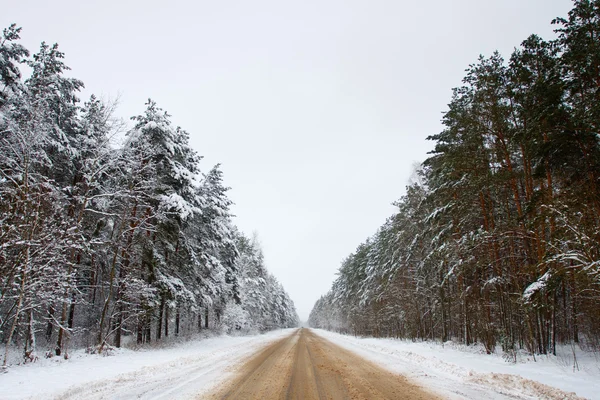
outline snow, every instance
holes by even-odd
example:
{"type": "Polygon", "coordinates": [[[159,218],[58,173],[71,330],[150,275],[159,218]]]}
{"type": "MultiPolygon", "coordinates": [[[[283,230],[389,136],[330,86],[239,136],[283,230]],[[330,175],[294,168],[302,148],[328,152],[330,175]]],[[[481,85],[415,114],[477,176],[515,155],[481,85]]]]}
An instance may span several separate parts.
{"type": "MultiPolygon", "coordinates": [[[[253,336],[222,336],[168,344],[163,348],[147,348],[136,351],[118,348],[111,356],[89,355],[82,350],[72,351],[69,361],[58,358],[40,359],[37,363],[10,367],[7,373],[0,375],[0,398],[4,400],[49,398],[64,399],[127,399],[131,398],[170,399],[198,398],[216,386],[232,377],[233,367],[264,346],[290,334],[292,328],[253,336]]],[[[559,356],[529,357],[521,356],[517,363],[506,362],[500,354],[486,355],[482,348],[447,343],[417,342],[389,339],[360,338],[314,329],[313,331],[336,344],[353,352],[394,372],[402,374],[446,398],[453,399],[576,399],[576,395],[591,399],[600,399],[600,361],[597,354],[577,351],[578,370],[574,368],[571,347],[560,348],[559,356]]]]}
{"type": "Polygon", "coordinates": [[[253,336],[224,336],[201,339],[175,344],[171,348],[133,350],[117,349],[112,356],[88,355],[82,350],[72,352],[70,360],[65,360],[59,358],[40,359],[36,363],[11,367],[6,374],[0,374],[0,398],[4,400],[49,398],[66,399],[98,399],[107,398],[116,399],[139,398],[166,399],[175,398],[179,399],[192,398],[208,391],[216,385],[232,376],[232,366],[236,364],[262,347],[289,334],[292,330],[286,329],[253,336]]]}
{"type": "Polygon", "coordinates": [[[150,130],[157,129],[159,128],[158,124],[154,121],[149,121],[149,122],[145,124],[145,126],[141,129],[146,130],[150,130]]]}
{"type": "Polygon", "coordinates": [[[403,340],[352,337],[318,329],[312,330],[328,340],[392,371],[403,375],[447,398],[454,399],[575,399],[579,396],[591,399],[600,399],[600,360],[597,353],[576,352],[578,369],[574,367],[572,348],[564,347],[557,350],[557,356],[518,357],[517,363],[506,362],[500,354],[487,355],[482,348],[462,346],[452,343],[414,342],[403,340]]]}
{"type": "Polygon", "coordinates": [[[176,193],[172,193],[168,195],[164,195],[160,196],[161,206],[165,211],[175,210],[183,221],[190,217],[195,213],[199,213],[199,209],[188,202],[183,197],[176,193]]]}
{"type": "Polygon", "coordinates": [[[547,271],[543,276],[536,281],[529,285],[525,290],[523,294],[523,298],[524,298],[526,302],[529,302],[534,295],[538,292],[542,290],[546,287],[548,282],[551,277],[550,271],[547,271]]]}

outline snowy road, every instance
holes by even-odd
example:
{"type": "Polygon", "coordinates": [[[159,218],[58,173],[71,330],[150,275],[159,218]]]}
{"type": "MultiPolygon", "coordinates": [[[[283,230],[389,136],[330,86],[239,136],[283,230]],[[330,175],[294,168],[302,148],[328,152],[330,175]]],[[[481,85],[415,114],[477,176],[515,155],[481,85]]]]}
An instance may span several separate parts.
{"type": "Polygon", "coordinates": [[[239,367],[236,378],[224,385],[208,397],[212,399],[286,399],[307,400],[330,399],[363,399],[376,400],[389,399],[422,400],[434,400],[439,398],[401,376],[390,372],[326,340],[307,329],[301,329],[293,334],[267,347],[239,367]]]}
{"type": "Polygon", "coordinates": [[[182,343],[169,348],[134,351],[123,350],[112,356],[91,356],[75,351],[69,361],[40,359],[39,363],[13,367],[7,374],[0,374],[0,400],[27,399],[183,399],[201,397],[218,383],[232,376],[232,367],[262,348],[292,333],[294,329],[271,332],[263,335],[240,337],[217,337],[182,343]]]}
{"type": "Polygon", "coordinates": [[[70,360],[44,359],[35,364],[11,367],[7,374],[0,374],[0,399],[167,399],[252,398],[252,391],[258,390],[259,398],[309,398],[308,392],[315,397],[346,398],[349,392],[355,398],[407,398],[394,393],[413,393],[412,398],[432,398],[429,392],[444,399],[578,399],[574,392],[585,398],[599,398],[600,384],[598,362],[591,359],[587,364],[580,358],[582,369],[574,373],[569,365],[556,364],[557,359],[507,364],[501,357],[475,353],[438,344],[418,343],[386,339],[362,339],[319,330],[293,329],[246,337],[217,337],[176,344],[164,349],[122,350],[109,357],[86,355],[82,352],[74,352],[70,360]],[[271,392],[271,387],[279,387],[278,391],[271,392]]]}
{"type": "MultiPolygon", "coordinates": [[[[551,399],[571,400],[581,398],[552,386],[517,375],[508,373],[503,368],[512,366],[502,360],[495,368],[498,372],[487,372],[491,369],[484,363],[498,361],[496,356],[476,355],[458,351],[449,353],[457,358],[453,362],[444,356],[442,347],[427,353],[427,344],[420,343],[415,346],[403,341],[379,339],[362,339],[319,330],[302,329],[292,335],[268,346],[237,367],[236,377],[220,385],[217,390],[207,397],[214,399],[430,399],[440,398],[455,399],[551,399]]],[[[555,375],[556,383],[560,383],[561,375],[555,375]]],[[[517,368],[515,372],[528,372],[517,368]]]]}

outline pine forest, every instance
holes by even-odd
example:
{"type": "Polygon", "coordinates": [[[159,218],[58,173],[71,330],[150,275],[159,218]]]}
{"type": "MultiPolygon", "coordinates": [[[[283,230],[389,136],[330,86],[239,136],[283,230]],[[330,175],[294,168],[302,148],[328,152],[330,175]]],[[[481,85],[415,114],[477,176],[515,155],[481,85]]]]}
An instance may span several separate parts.
{"type": "Polygon", "coordinates": [[[246,237],[231,223],[230,202],[219,165],[200,171],[201,158],[189,145],[189,134],[172,123],[171,116],[152,101],[127,125],[114,116],[115,105],[93,96],[83,104],[77,97],[84,83],[65,74],[69,70],[57,45],[41,44],[39,51],[33,55],[19,43],[20,28],[11,24],[0,37],[0,341],[4,344],[3,365],[13,347],[17,345],[25,362],[52,356],[68,357],[69,349],[85,347],[95,354],[127,343],[140,344],[160,341],[169,336],[189,336],[207,328],[227,332],[259,332],[297,325],[298,319],[293,302],[278,281],[266,269],[259,241],[246,237]],[[23,78],[22,69],[30,76],[23,78]]]}
{"type": "Polygon", "coordinates": [[[600,0],[576,0],[567,17],[552,20],[557,38],[549,41],[532,34],[506,59],[498,52],[469,65],[461,85],[453,90],[451,100],[443,116],[443,130],[429,137],[435,148],[417,170],[404,195],[395,204],[398,210],[370,237],[342,262],[331,290],[317,301],[310,315],[310,326],[359,335],[482,344],[489,354],[500,347],[508,357],[521,350],[536,354],[552,354],[560,344],[578,345],[584,349],[600,349],[600,0]]]}

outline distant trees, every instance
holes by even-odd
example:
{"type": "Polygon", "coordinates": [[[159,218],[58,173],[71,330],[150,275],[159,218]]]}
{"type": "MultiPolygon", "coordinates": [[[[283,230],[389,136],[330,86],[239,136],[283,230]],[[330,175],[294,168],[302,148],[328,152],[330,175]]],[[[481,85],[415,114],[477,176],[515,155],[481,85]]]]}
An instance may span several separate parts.
{"type": "Polygon", "coordinates": [[[57,45],[42,44],[39,51],[29,59],[29,52],[18,43],[20,29],[13,25],[4,30],[0,43],[0,340],[6,346],[3,361],[6,366],[9,347],[19,343],[26,360],[34,360],[40,339],[48,354],[68,356],[69,342],[101,352],[107,344],[121,346],[125,337],[133,337],[140,343],[208,328],[265,330],[296,325],[298,321],[293,303],[283,289],[265,269],[258,245],[245,238],[232,224],[229,209],[231,203],[218,165],[205,174],[200,172],[200,156],[190,147],[188,132],[172,125],[170,116],[149,99],[144,113],[133,118],[134,127],[127,131],[122,147],[116,147],[110,142],[125,126],[112,116],[114,107],[93,96],[82,106],[77,96],[84,83],[64,75],[68,68],[57,45]],[[32,75],[23,81],[19,67],[27,62],[32,75]]]}
{"type": "Polygon", "coordinates": [[[454,89],[452,99],[443,119],[444,131],[429,138],[435,142],[435,149],[421,167],[422,182],[410,185],[405,196],[398,201],[398,212],[344,262],[330,292],[316,303],[309,320],[310,325],[360,334],[418,339],[457,340],[467,344],[481,342],[490,353],[499,344],[507,353],[519,347],[541,354],[554,352],[556,344],[572,342],[598,347],[600,336],[600,148],[598,137],[600,130],[600,0],[576,0],[567,19],[555,19],[559,39],[548,42],[534,35],[525,40],[506,63],[498,52],[471,65],[461,87],[454,89]]]}
{"type": "Polygon", "coordinates": [[[236,246],[240,254],[236,267],[238,268],[238,286],[239,298],[234,302],[229,302],[224,309],[223,314],[230,330],[247,330],[261,331],[270,330],[280,327],[294,327],[298,325],[298,318],[292,301],[281,285],[265,268],[262,251],[257,242],[256,238],[249,239],[242,235],[236,233],[236,246]]]}

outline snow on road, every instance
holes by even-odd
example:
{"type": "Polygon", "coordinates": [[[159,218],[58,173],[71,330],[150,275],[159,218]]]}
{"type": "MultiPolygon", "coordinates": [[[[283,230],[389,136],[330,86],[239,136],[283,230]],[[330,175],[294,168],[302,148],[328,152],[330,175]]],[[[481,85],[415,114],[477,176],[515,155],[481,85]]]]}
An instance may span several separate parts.
{"type": "Polygon", "coordinates": [[[0,375],[0,400],[25,399],[123,399],[138,398],[151,399],[192,398],[211,389],[218,383],[230,377],[231,367],[268,344],[290,334],[293,330],[288,329],[271,332],[263,335],[231,337],[224,336],[181,343],[169,348],[134,351],[121,349],[113,356],[87,355],[81,351],[72,352],[71,360],[43,359],[36,363],[10,368],[8,373],[0,375]]]}
{"type": "Polygon", "coordinates": [[[343,335],[313,328],[314,332],[336,344],[349,350],[394,372],[402,374],[448,398],[455,399],[573,399],[582,397],[592,399],[600,399],[600,362],[595,354],[579,352],[578,357],[579,370],[573,370],[573,360],[566,352],[558,357],[549,356],[537,357],[536,362],[530,357],[521,358],[516,364],[507,362],[499,355],[487,355],[475,349],[427,342],[412,342],[404,340],[364,338],[343,335]]]}

